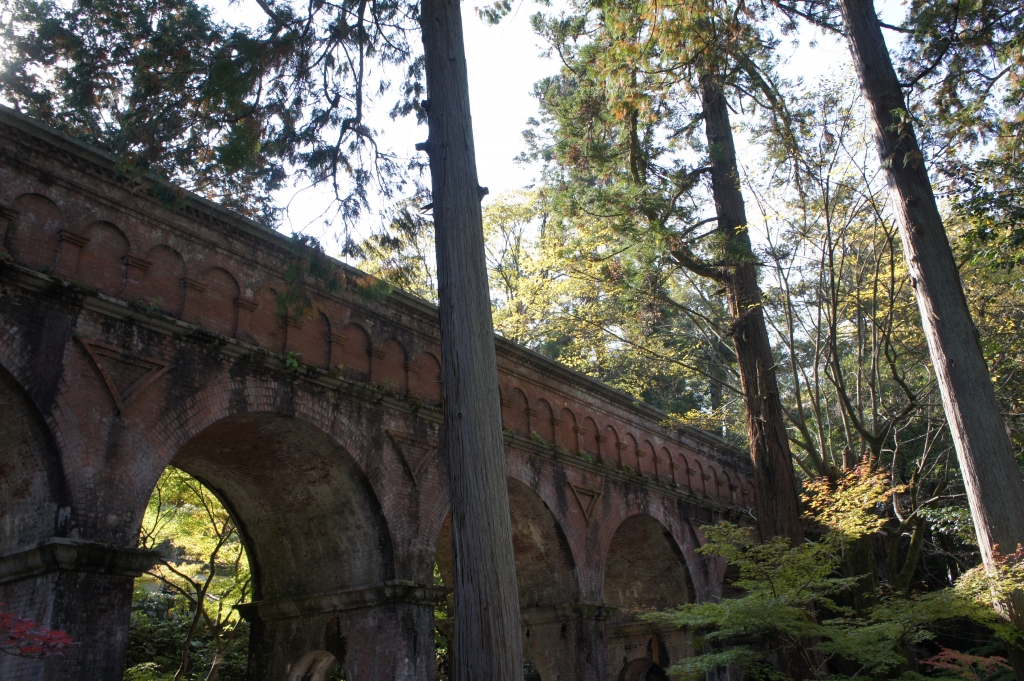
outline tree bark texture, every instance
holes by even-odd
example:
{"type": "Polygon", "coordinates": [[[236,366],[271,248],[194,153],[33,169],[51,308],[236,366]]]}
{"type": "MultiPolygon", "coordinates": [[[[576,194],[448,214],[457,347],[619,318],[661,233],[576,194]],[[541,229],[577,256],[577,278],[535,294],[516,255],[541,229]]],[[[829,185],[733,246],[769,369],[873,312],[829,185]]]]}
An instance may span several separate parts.
{"type": "Polygon", "coordinates": [[[778,390],[776,369],[764,316],[756,262],[749,235],[742,193],[740,189],[735,149],[727,105],[722,89],[710,77],[701,80],[702,101],[711,165],[711,181],[727,272],[724,283],[729,299],[732,319],[730,330],[735,349],[746,411],[751,460],[753,465],[758,527],[762,540],[777,537],[787,538],[794,547],[803,543],[803,534],[794,472],[785,419],[778,390]]]}
{"type": "MultiPolygon", "coordinates": [[[[889,186],[902,244],[947,418],[962,473],[984,563],[990,564],[997,546],[1002,553],[1012,553],[1024,539],[1024,481],[1018,469],[963,288],[911,121],[904,115],[906,103],[871,0],[840,0],[849,46],[876,128],[876,141],[889,186]]],[[[1009,616],[1019,628],[1024,622],[1024,600],[1019,593],[1007,607],[1009,616]]],[[[1018,680],[1024,678],[1024,656],[1012,655],[1018,680]]]]}
{"type": "Polygon", "coordinates": [[[460,6],[456,0],[422,0],[420,21],[424,48],[429,136],[425,146],[430,158],[441,337],[444,426],[443,444],[448,456],[451,478],[455,621],[453,673],[456,681],[521,681],[523,672],[520,619],[507,486],[499,387],[480,202],[483,195],[477,177],[460,6]]]}

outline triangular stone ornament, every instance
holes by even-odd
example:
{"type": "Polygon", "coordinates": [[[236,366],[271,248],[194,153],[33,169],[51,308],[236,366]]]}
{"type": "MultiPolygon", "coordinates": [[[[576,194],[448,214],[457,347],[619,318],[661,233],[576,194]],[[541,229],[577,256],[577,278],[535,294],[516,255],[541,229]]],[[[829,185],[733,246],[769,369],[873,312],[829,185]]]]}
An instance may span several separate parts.
{"type": "Polygon", "coordinates": [[[580,506],[588,527],[592,521],[593,515],[597,502],[604,492],[595,488],[580,486],[569,483],[572,491],[580,506]]]}
{"type": "Polygon", "coordinates": [[[114,401],[119,414],[124,414],[137,397],[171,368],[171,364],[155,359],[132,356],[113,346],[79,336],[78,340],[102,377],[114,401]]]}
{"type": "Polygon", "coordinates": [[[437,444],[420,440],[405,434],[390,430],[385,430],[391,440],[403,463],[406,467],[414,483],[418,485],[418,478],[433,457],[437,450],[437,444]]]}

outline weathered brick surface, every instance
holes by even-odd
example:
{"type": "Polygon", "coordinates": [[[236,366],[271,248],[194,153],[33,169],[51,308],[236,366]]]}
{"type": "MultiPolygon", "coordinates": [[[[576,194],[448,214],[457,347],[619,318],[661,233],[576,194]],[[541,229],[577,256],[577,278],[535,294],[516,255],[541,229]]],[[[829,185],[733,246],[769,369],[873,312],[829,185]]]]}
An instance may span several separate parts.
{"type": "MultiPolygon", "coordinates": [[[[352,681],[374,678],[428,679],[432,677],[431,586],[434,561],[450,576],[447,470],[441,439],[439,343],[435,308],[400,292],[372,303],[350,289],[334,295],[308,285],[315,308],[286,324],[274,309],[291,255],[285,237],[192,197],[181,206],[164,207],[148,190],[148,182],[117,178],[111,159],[0,109],[0,577],[0,599],[48,625],[66,627],[79,643],[68,658],[38,664],[0,660],[0,678],[102,680],[120,679],[133,573],[142,557],[123,551],[134,546],[147,501],[159,474],[171,463],[197,476],[221,497],[242,527],[255,576],[251,673],[254,679],[280,679],[338,658],[352,681]],[[30,562],[37,546],[60,539],[64,558],[49,566],[30,562]],[[105,547],[111,560],[97,564],[105,547]]],[[[686,636],[637,623],[628,610],[638,604],[666,606],[719,594],[722,569],[697,555],[700,524],[740,515],[753,502],[747,460],[706,433],[665,431],[656,411],[519,346],[497,339],[517,568],[529,656],[546,680],[615,679],[626,663],[643,658],[666,664],[689,652],[686,636]]]]}

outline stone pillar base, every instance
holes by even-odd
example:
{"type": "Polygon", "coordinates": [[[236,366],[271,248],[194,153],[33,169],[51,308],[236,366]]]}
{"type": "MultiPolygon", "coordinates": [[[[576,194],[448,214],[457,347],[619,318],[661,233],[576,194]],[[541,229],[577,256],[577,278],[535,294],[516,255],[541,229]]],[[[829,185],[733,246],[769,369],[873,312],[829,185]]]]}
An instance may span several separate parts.
{"type": "Polygon", "coordinates": [[[336,661],[341,664],[347,681],[375,681],[382,679],[401,681],[432,681],[434,677],[435,654],[433,634],[433,607],[444,599],[447,589],[406,582],[390,582],[377,586],[287,600],[257,602],[238,606],[239,612],[251,623],[250,656],[250,676],[261,681],[285,681],[306,676],[316,681],[327,678],[336,661]]]}
{"type": "Polygon", "coordinates": [[[669,626],[637,621],[620,622],[607,625],[608,648],[611,666],[610,671],[612,681],[622,676],[624,670],[636,668],[639,660],[646,660],[666,669],[684,658],[694,656],[690,633],[669,626]]]}
{"type": "Polygon", "coordinates": [[[0,602],[5,603],[2,609],[33,620],[46,627],[67,632],[75,640],[65,656],[36,660],[0,655],[0,677],[6,681],[118,681],[122,680],[134,579],[160,559],[156,552],[72,539],[52,538],[35,547],[0,557],[0,602]]]}
{"type": "Polygon", "coordinates": [[[543,681],[607,681],[608,659],[605,638],[605,622],[609,609],[602,604],[575,603],[523,611],[522,618],[524,629],[524,655],[537,669],[543,681]]]}

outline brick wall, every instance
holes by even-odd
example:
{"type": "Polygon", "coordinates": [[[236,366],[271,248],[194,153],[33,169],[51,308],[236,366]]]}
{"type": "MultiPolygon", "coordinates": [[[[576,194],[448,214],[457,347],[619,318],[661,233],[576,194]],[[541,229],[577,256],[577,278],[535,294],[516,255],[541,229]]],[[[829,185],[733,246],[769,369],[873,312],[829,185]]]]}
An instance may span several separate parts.
{"type": "MultiPolygon", "coordinates": [[[[4,596],[65,625],[83,644],[68,659],[30,668],[23,678],[118,678],[132,572],[62,564],[46,572],[24,572],[25,551],[53,536],[88,542],[92,556],[109,544],[112,565],[135,540],[148,497],[163,468],[172,463],[195,475],[220,495],[243,529],[256,577],[253,636],[253,678],[279,679],[326,651],[332,625],[346,628],[342,664],[353,681],[392,670],[397,678],[429,678],[430,603],[394,594],[430,587],[434,560],[451,573],[445,532],[448,474],[441,442],[439,341],[434,307],[398,291],[383,300],[364,300],[353,286],[334,294],[306,284],[312,307],[297,318],[283,319],[276,303],[292,253],[285,237],[193,197],[182,207],[164,207],[138,182],[117,177],[111,159],[0,109],[0,409],[7,417],[0,425],[0,587],[4,596]],[[414,651],[407,665],[373,657],[375,648],[414,651]]],[[[739,517],[752,498],[747,458],[704,432],[663,430],[663,414],[523,348],[497,339],[516,558],[530,655],[544,678],[615,678],[623,649],[672,656],[687,654],[686,640],[637,628],[625,613],[635,594],[669,605],[716,595],[722,576],[695,553],[699,524],[739,517]]],[[[362,275],[339,264],[349,281],[362,275]]]]}

